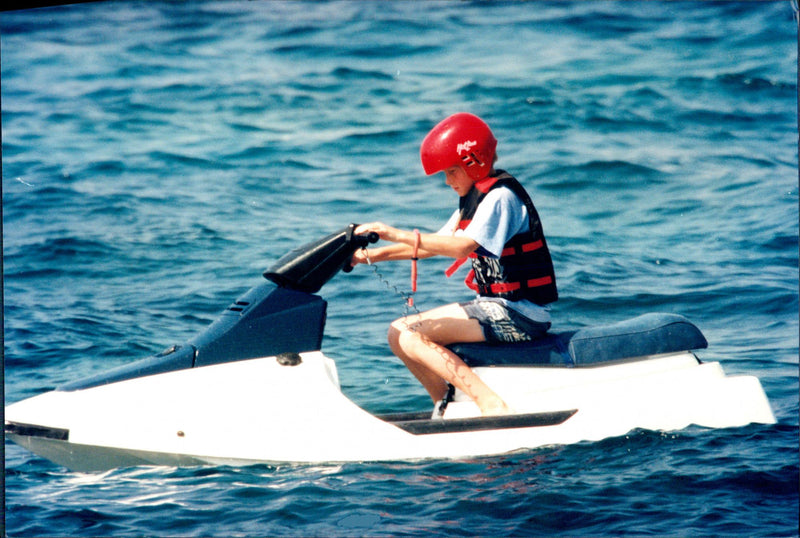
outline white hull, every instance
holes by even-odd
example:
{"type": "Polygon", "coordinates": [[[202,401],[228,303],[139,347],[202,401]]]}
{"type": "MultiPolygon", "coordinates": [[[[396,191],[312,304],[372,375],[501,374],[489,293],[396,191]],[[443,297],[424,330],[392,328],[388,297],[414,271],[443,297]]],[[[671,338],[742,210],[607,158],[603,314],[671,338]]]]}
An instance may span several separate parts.
{"type": "MultiPolygon", "coordinates": [[[[319,352],[302,353],[302,364],[284,367],[274,357],[248,360],[170,372],[74,391],[52,391],[6,407],[6,422],[17,426],[9,438],[32,451],[73,470],[88,471],[143,464],[166,465],[345,462],[475,457],[623,435],[633,429],[676,430],[693,424],[710,427],[729,427],[776,421],[758,379],[748,376],[726,377],[718,363],[700,364],[689,351],[610,366],[584,368],[476,368],[478,373],[521,414],[569,411],[556,424],[525,427],[496,427],[481,430],[414,434],[355,405],[341,392],[334,362],[319,352]],[[38,430],[25,430],[25,425],[37,425],[38,430]]],[[[477,408],[458,393],[445,412],[444,422],[477,415],[477,408]]]]}
{"type": "Polygon", "coordinates": [[[355,250],[377,240],[377,236],[357,236],[354,225],[288,253],[263,275],[267,279],[238,298],[209,327],[192,339],[163,352],[8,406],[5,411],[7,437],[36,453],[72,469],[85,471],[146,464],[165,465],[340,462],[473,457],[620,436],[633,429],[676,430],[692,424],[709,427],[730,427],[775,421],[760,382],[752,376],[726,377],[717,363],[701,364],[691,352],[709,345],[699,329],[681,315],[652,313],[612,324],[546,335],[536,341],[505,346],[458,344],[451,348],[515,410],[515,415],[482,419],[473,403],[457,392],[440,419],[417,413],[377,417],[358,407],[341,393],[335,363],[320,352],[322,342],[327,302],[313,293],[348,264],[355,250]]]}

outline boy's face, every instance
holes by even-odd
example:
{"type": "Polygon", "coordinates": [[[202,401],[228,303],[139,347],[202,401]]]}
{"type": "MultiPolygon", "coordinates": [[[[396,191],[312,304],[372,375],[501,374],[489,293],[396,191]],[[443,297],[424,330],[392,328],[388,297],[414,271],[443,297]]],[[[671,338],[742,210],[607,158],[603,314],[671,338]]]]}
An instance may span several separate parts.
{"type": "Polygon", "coordinates": [[[461,197],[465,196],[473,186],[474,182],[459,165],[444,170],[446,178],[446,184],[455,190],[457,194],[461,197]]]}

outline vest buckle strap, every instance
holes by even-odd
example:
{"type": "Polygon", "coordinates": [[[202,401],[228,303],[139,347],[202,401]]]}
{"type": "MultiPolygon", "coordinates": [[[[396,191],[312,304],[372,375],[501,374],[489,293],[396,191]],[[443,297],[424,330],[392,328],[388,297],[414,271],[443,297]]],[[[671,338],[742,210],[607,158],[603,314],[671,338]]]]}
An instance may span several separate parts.
{"type": "Polygon", "coordinates": [[[505,257],[525,253],[534,251],[542,248],[543,244],[542,240],[538,240],[531,242],[527,243],[514,247],[515,246],[504,248],[502,251],[500,257],[505,257]]]}
{"type": "Polygon", "coordinates": [[[522,245],[522,252],[529,252],[534,251],[539,249],[543,247],[543,242],[542,240],[538,240],[533,242],[527,243],[522,245]]]}
{"type": "Polygon", "coordinates": [[[499,293],[506,293],[516,291],[522,287],[520,282],[513,282],[509,283],[495,283],[488,286],[489,291],[496,294],[499,293]]]}
{"type": "Polygon", "coordinates": [[[467,261],[467,257],[463,258],[457,259],[445,270],[445,274],[448,278],[452,276],[460,267],[462,265],[467,261]]]}
{"type": "Polygon", "coordinates": [[[465,285],[470,289],[478,293],[483,293],[480,286],[475,282],[475,273],[474,269],[470,269],[470,270],[464,280],[465,285]]]}
{"type": "Polygon", "coordinates": [[[528,288],[538,287],[547,285],[552,284],[553,280],[551,276],[546,276],[540,278],[528,280],[526,284],[528,288]]]}
{"type": "MultiPolygon", "coordinates": [[[[519,290],[523,287],[523,282],[511,282],[509,283],[494,283],[487,286],[483,285],[477,286],[480,293],[484,294],[493,293],[491,294],[507,293],[519,290]]],[[[548,285],[552,283],[552,279],[549,275],[541,278],[533,279],[524,282],[525,287],[529,288],[533,288],[548,285]]]]}
{"type": "Polygon", "coordinates": [[[477,258],[477,255],[474,253],[470,253],[467,257],[456,259],[445,271],[445,275],[449,278],[465,263],[471,258],[477,258]]]}

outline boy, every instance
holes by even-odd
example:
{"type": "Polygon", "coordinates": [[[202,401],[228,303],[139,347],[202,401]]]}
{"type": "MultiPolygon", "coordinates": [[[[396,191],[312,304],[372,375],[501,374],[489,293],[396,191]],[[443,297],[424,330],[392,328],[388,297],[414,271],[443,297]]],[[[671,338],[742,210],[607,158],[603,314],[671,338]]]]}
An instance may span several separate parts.
{"type": "Polygon", "coordinates": [[[459,196],[459,208],[437,234],[421,234],[402,230],[377,222],[361,225],[354,231],[359,234],[375,232],[384,240],[395,244],[357,252],[353,257],[352,264],[411,259],[417,249],[417,257],[448,256],[458,260],[448,272],[448,276],[469,257],[473,262],[466,284],[479,295],[473,301],[446,305],[394,321],[390,326],[388,338],[391,349],[422,384],[435,403],[446,397],[449,382],[475,401],[483,416],[513,413],[505,401],[490,388],[455,354],[444,346],[459,342],[513,342],[530,341],[544,334],[551,327],[548,304],[558,299],[552,262],[536,209],[522,186],[509,173],[494,169],[497,142],[487,124],[473,114],[459,113],[446,118],[431,130],[422,142],[420,151],[423,167],[427,175],[444,171],[446,182],[459,196]]]}

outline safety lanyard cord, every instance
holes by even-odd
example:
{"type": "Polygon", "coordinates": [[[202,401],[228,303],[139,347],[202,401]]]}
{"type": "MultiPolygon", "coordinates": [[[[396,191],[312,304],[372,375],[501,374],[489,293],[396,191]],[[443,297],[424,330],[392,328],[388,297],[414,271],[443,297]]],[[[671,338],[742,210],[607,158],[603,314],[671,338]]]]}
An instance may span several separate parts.
{"type": "Polygon", "coordinates": [[[362,252],[364,253],[367,264],[371,267],[376,278],[388,289],[404,299],[404,309],[403,316],[405,317],[409,315],[409,309],[412,308],[416,314],[419,314],[420,312],[416,305],[414,305],[411,295],[402,291],[396,286],[390,283],[378,269],[376,264],[371,260],[367,249],[362,247],[362,252]]]}
{"type": "Polygon", "coordinates": [[[411,259],[411,294],[408,298],[408,306],[414,306],[413,294],[417,292],[418,258],[418,251],[420,246],[421,238],[420,233],[418,229],[414,229],[415,238],[413,248],[413,253],[411,259]]]}

